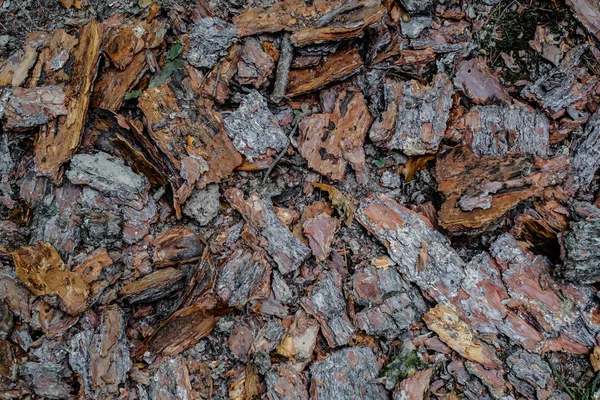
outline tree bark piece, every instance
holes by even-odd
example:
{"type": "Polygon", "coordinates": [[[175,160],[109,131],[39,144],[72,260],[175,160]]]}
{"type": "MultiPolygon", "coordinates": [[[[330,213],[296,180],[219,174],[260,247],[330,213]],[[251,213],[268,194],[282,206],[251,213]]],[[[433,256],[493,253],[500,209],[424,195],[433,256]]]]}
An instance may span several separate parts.
{"type": "Polygon", "coordinates": [[[301,375],[292,367],[285,363],[279,363],[281,364],[274,365],[264,378],[267,386],[267,395],[270,400],[308,400],[309,396],[302,379],[301,375]]]}
{"type": "Polygon", "coordinates": [[[100,325],[95,331],[83,331],[74,335],[70,341],[70,349],[69,362],[74,371],[80,376],[86,397],[103,398],[110,398],[118,395],[120,389],[127,379],[128,373],[132,366],[125,333],[126,321],[122,310],[117,305],[111,305],[104,309],[101,316],[100,325]]]}
{"type": "Polygon", "coordinates": [[[66,100],[64,91],[60,87],[52,86],[47,87],[39,87],[26,89],[17,87],[13,89],[11,97],[6,106],[5,115],[7,129],[24,128],[31,128],[36,126],[45,124],[50,120],[62,116],[67,115],[67,110],[64,104],[66,100]]]}
{"type": "Polygon", "coordinates": [[[596,245],[600,237],[600,209],[594,206],[584,203],[574,203],[575,212],[581,210],[580,215],[575,214],[576,220],[570,223],[570,230],[563,236],[562,245],[562,252],[564,260],[564,266],[562,270],[563,276],[570,281],[580,283],[594,283],[600,279],[600,248],[596,245]]]}
{"type": "Polygon", "coordinates": [[[84,311],[87,307],[87,302],[89,294],[89,287],[82,277],[68,270],[54,247],[47,243],[40,242],[31,247],[22,247],[12,253],[17,275],[32,293],[36,295],[58,296],[61,301],[61,305],[68,314],[76,315],[84,311]]]}
{"type": "Polygon", "coordinates": [[[485,63],[483,59],[477,58],[469,60],[464,60],[458,65],[454,81],[454,85],[457,90],[461,90],[476,104],[492,104],[498,102],[507,104],[510,103],[510,97],[505,88],[501,85],[497,76],[492,73],[485,63]]]}
{"type": "Polygon", "coordinates": [[[203,246],[198,236],[189,229],[182,226],[176,226],[157,235],[152,244],[154,247],[154,253],[153,260],[161,266],[171,265],[175,264],[195,261],[199,259],[203,251],[203,246]]]}
{"type": "Polygon", "coordinates": [[[308,166],[333,180],[340,181],[344,179],[347,162],[351,164],[356,174],[357,181],[365,185],[368,181],[368,175],[363,147],[365,138],[372,119],[362,94],[358,88],[352,87],[334,89],[334,93],[337,92],[335,107],[331,113],[314,114],[303,119],[299,125],[300,132],[299,147],[299,152],[308,162],[308,166]]]}
{"type": "Polygon", "coordinates": [[[116,68],[110,68],[102,74],[94,86],[94,92],[91,103],[92,107],[97,107],[115,112],[117,112],[125,99],[125,95],[137,85],[143,76],[149,70],[144,51],[134,55],[132,60],[123,71],[116,68]]]}
{"type": "Polygon", "coordinates": [[[429,388],[430,380],[433,373],[433,369],[427,369],[423,371],[418,371],[408,378],[403,380],[399,385],[394,394],[394,400],[422,400],[429,388]]]}
{"type": "Polygon", "coordinates": [[[300,265],[310,254],[310,250],[300,240],[293,236],[286,226],[279,220],[273,210],[271,201],[268,199],[262,199],[255,193],[251,194],[246,201],[241,190],[234,188],[230,188],[224,193],[230,204],[240,213],[247,223],[254,236],[258,238],[262,246],[269,254],[278,267],[280,272],[284,274],[298,269],[300,265]]]}
{"type": "Polygon", "coordinates": [[[207,297],[200,300],[195,304],[177,311],[161,324],[147,341],[142,345],[137,354],[137,358],[153,358],[159,355],[166,358],[175,356],[186,350],[196,344],[199,339],[208,335],[212,330],[218,320],[224,309],[218,306],[216,300],[210,297],[207,297]]]}
{"type": "Polygon", "coordinates": [[[592,115],[584,129],[584,133],[580,139],[574,141],[572,145],[572,157],[571,166],[573,177],[573,182],[571,186],[576,190],[586,191],[593,179],[596,172],[600,166],[600,110],[592,115]]]}
{"type": "Polygon", "coordinates": [[[359,52],[359,48],[354,47],[334,53],[328,56],[327,60],[318,66],[310,69],[294,70],[290,71],[288,77],[288,83],[286,91],[288,97],[293,97],[320,89],[329,84],[346,78],[357,72],[364,64],[359,52]]]}
{"type": "Polygon", "coordinates": [[[179,107],[170,86],[166,84],[158,88],[146,90],[139,99],[139,106],[146,117],[149,132],[151,137],[179,173],[181,178],[185,183],[174,194],[180,205],[187,199],[194,185],[199,189],[210,183],[217,183],[232,172],[242,161],[241,156],[235,149],[224,129],[220,114],[212,110],[212,104],[208,101],[200,101],[200,105],[194,111],[198,114],[194,119],[179,107]],[[172,114],[172,119],[165,118],[172,114]]]}
{"type": "Polygon", "coordinates": [[[439,303],[448,304],[451,298],[456,296],[464,276],[463,267],[463,262],[453,249],[449,246],[448,241],[443,235],[434,229],[426,218],[402,206],[383,194],[373,194],[366,198],[360,205],[356,215],[357,221],[385,245],[392,260],[398,264],[400,272],[405,275],[409,281],[414,282],[425,292],[439,303]]]}
{"type": "Polygon", "coordinates": [[[389,339],[393,339],[401,333],[409,328],[411,324],[419,320],[427,309],[427,305],[418,290],[402,279],[397,271],[393,268],[379,269],[373,266],[369,265],[356,272],[352,278],[355,299],[357,303],[365,308],[356,314],[356,326],[371,335],[383,336],[389,339]]]}
{"type": "Polygon", "coordinates": [[[238,248],[225,263],[221,269],[220,274],[216,282],[215,291],[223,301],[231,307],[242,309],[250,300],[259,300],[267,298],[270,294],[270,283],[271,267],[261,252],[252,253],[238,248]]]}
{"type": "Polygon", "coordinates": [[[122,160],[111,156],[103,152],[98,152],[94,154],[78,154],[72,157],[71,167],[67,173],[67,177],[73,184],[87,185],[114,199],[119,203],[124,205],[128,205],[140,210],[148,200],[148,196],[149,184],[146,178],[135,174],[132,169],[125,165],[122,160]]]}
{"type": "Polygon", "coordinates": [[[428,327],[439,335],[440,339],[466,359],[474,361],[481,364],[486,367],[492,369],[498,368],[501,364],[500,360],[496,357],[495,353],[492,349],[476,338],[468,324],[461,320],[457,312],[450,308],[439,303],[422,317],[428,327]]]}
{"type": "Polygon", "coordinates": [[[549,154],[549,123],[547,118],[541,113],[529,110],[520,106],[475,106],[459,120],[459,130],[464,132],[464,137],[467,143],[470,144],[476,156],[481,157],[499,157],[507,154],[522,153],[531,154],[544,157],[549,154]]]}
{"type": "Polygon", "coordinates": [[[468,146],[462,146],[443,151],[438,154],[435,175],[439,189],[446,197],[439,214],[439,224],[450,231],[458,231],[466,229],[484,229],[522,201],[543,195],[545,188],[560,184],[565,178],[568,172],[567,158],[561,155],[548,159],[542,159],[531,156],[517,155],[480,159],[476,158],[468,146]]]}
{"type": "Polygon", "coordinates": [[[435,75],[431,86],[426,86],[415,80],[404,82],[391,78],[387,78],[384,85],[386,109],[378,120],[373,123],[369,133],[371,140],[387,149],[393,149],[400,150],[409,156],[427,154],[436,152],[444,135],[452,102],[453,87],[449,79],[444,73],[435,75]]]}
{"type": "Polygon", "coordinates": [[[290,141],[269,109],[265,98],[258,91],[254,90],[243,98],[239,108],[224,118],[224,126],[236,149],[246,157],[248,161],[256,165],[260,168],[268,168],[274,160],[274,156],[288,147],[290,141]]]}
{"type": "Polygon", "coordinates": [[[381,400],[388,399],[388,395],[383,387],[374,382],[378,377],[379,371],[377,360],[371,349],[367,347],[357,346],[336,351],[324,360],[314,363],[310,368],[311,376],[311,398],[318,400],[338,400],[347,399],[370,400],[381,400]]]}
{"type": "Polygon", "coordinates": [[[79,145],[85,122],[87,118],[87,112],[96,72],[102,38],[103,26],[94,20],[84,27],[81,33],[81,37],[76,52],[76,59],[71,80],[66,92],[68,116],[59,117],[57,126],[51,123],[42,128],[35,140],[35,163],[39,172],[55,180],[58,179],[60,167],[66,162],[70,160],[79,145]]]}
{"type": "Polygon", "coordinates": [[[166,268],[154,272],[124,286],[119,293],[122,297],[130,303],[148,302],[152,302],[168,296],[184,287],[184,282],[185,274],[174,268],[166,268]]]}
{"type": "Polygon", "coordinates": [[[335,234],[338,230],[340,226],[340,221],[324,213],[323,213],[304,222],[303,225],[304,235],[308,237],[309,241],[309,245],[313,254],[319,262],[325,261],[328,258],[331,251],[331,246],[335,234]]]}
{"type": "Polygon", "coordinates": [[[355,330],[350,321],[346,311],[346,303],[343,296],[342,289],[342,278],[335,270],[331,270],[322,274],[318,282],[312,289],[312,293],[301,299],[300,303],[307,313],[313,316],[319,321],[322,333],[330,347],[336,347],[346,345],[354,334],[355,330]]]}

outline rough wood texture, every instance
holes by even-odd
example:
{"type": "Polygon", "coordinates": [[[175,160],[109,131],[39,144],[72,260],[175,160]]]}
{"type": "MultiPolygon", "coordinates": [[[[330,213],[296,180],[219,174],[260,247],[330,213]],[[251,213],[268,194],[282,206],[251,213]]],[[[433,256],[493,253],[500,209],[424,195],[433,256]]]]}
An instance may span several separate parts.
{"type": "Polygon", "coordinates": [[[288,77],[288,83],[286,93],[287,97],[293,97],[319,89],[329,84],[346,78],[356,73],[363,65],[363,61],[359,53],[359,48],[350,48],[350,49],[337,52],[329,55],[326,61],[316,67],[306,70],[290,70],[288,77]]]}
{"type": "Polygon", "coordinates": [[[312,115],[303,119],[299,126],[300,131],[299,148],[300,153],[308,162],[308,166],[331,179],[339,181],[344,179],[347,163],[351,164],[354,169],[358,183],[364,184],[368,183],[368,176],[363,147],[364,141],[372,119],[370,115],[362,93],[355,87],[333,89],[336,99],[334,109],[327,113],[312,115]]]}
{"type": "Polygon", "coordinates": [[[371,400],[381,400],[389,398],[383,387],[373,381],[378,377],[379,369],[375,356],[368,347],[356,347],[339,350],[333,353],[323,361],[317,362],[310,367],[312,376],[310,393],[312,398],[323,400],[327,399],[334,400],[350,399],[371,400]]]}
{"type": "Polygon", "coordinates": [[[184,273],[173,268],[166,268],[154,272],[124,286],[119,293],[122,297],[131,303],[146,302],[151,302],[170,295],[184,287],[184,273]]]}
{"type": "Polygon", "coordinates": [[[161,87],[147,90],[140,98],[139,105],[146,118],[149,133],[161,151],[178,171],[181,178],[184,182],[181,187],[176,190],[175,196],[179,203],[183,203],[189,195],[193,186],[200,188],[212,182],[218,182],[232,172],[242,161],[241,156],[235,149],[224,129],[221,117],[217,112],[213,111],[210,102],[203,102],[195,111],[199,113],[198,117],[193,121],[185,117],[185,112],[179,108],[172,90],[166,84],[161,87]],[[173,114],[174,118],[167,121],[164,116],[173,114]]]}
{"type": "Polygon", "coordinates": [[[572,153],[573,153],[571,166],[573,177],[572,187],[576,190],[578,189],[584,191],[587,189],[593,179],[596,172],[600,166],[600,111],[597,111],[590,119],[585,127],[584,134],[578,139],[573,142],[572,147],[572,153]]]}
{"type": "Polygon", "coordinates": [[[391,78],[386,79],[384,84],[386,109],[378,119],[374,121],[369,134],[371,139],[376,143],[388,149],[395,149],[403,151],[406,155],[420,155],[436,152],[445,132],[452,100],[452,85],[446,74],[438,74],[434,78],[431,86],[425,86],[415,80],[404,82],[391,78]]]}
{"type": "Polygon", "coordinates": [[[41,242],[32,247],[22,247],[12,254],[16,269],[17,276],[28,288],[31,292],[37,295],[56,296],[60,297],[62,309],[71,315],[79,314],[86,309],[89,292],[89,287],[82,277],[68,270],[54,247],[47,243],[41,242]]]}
{"type": "Polygon", "coordinates": [[[542,113],[531,111],[524,107],[518,106],[475,106],[459,120],[458,125],[453,127],[463,134],[466,141],[472,148],[475,155],[479,157],[497,157],[515,153],[525,153],[545,157],[549,152],[549,121],[542,113]]]}
{"type": "Polygon", "coordinates": [[[246,201],[242,191],[238,189],[232,188],[225,191],[225,196],[231,205],[240,213],[254,233],[259,239],[261,246],[266,250],[278,267],[281,273],[285,274],[297,269],[305,258],[310,254],[310,249],[292,235],[288,229],[277,217],[272,208],[272,202],[268,199],[262,199],[255,193],[251,194],[246,201]]]}
{"type": "Polygon", "coordinates": [[[446,197],[439,214],[439,224],[452,232],[467,229],[483,229],[500,218],[507,212],[524,200],[543,195],[545,188],[562,183],[568,174],[568,161],[563,155],[548,159],[544,159],[528,156],[513,155],[502,158],[476,158],[469,147],[464,146],[442,151],[438,156],[435,173],[439,189],[446,197]]]}
{"type": "Polygon", "coordinates": [[[91,104],[93,107],[97,107],[116,112],[120,107],[124,100],[125,94],[134,88],[134,87],[148,70],[145,53],[141,52],[134,56],[131,62],[122,70],[115,68],[111,68],[100,77],[94,86],[94,92],[91,104]]]}
{"type": "Polygon", "coordinates": [[[82,29],[81,36],[75,55],[76,59],[70,83],[65,93],[67,100],[66,107],[69,113],[64,117],[60,117],[57,125],[50,123],[43,128],[36,137],[35,146],[35,159],[36,167],[40,173],[55,180],[59,178],[60,168],[65,162],[69,161],[79,145],[86,118],[98,62],[103,29],[101,24],[93,20],[82,29]]]}
{"type": "Polygon", "coordinates": [[[414,282],[425,292],[438,302],[446,304],[451,298],[456,296],[464,275],[462,268],[463,262],[453,249],[449,245],[447,239],[440,233],[434,229],[426,218],[402,206],[383,194],[370,195],[361,204],[356,215],[357,220],[380,241],[385,245],[392,260],[398,264],[400,272],[405,275],[409,281],[414,282]]]}
{"type": "Polygon", "coordinates": [[[8,129],[21,128],[29,128],[48,123],[48,121],[67,114],[67,110],[64,104],[66,100],[65,94],[61,88],[53,86],[47,87],[39,87],[26,89],[18,87],[13,90],[5,109],[6,126],[8,129]]]}

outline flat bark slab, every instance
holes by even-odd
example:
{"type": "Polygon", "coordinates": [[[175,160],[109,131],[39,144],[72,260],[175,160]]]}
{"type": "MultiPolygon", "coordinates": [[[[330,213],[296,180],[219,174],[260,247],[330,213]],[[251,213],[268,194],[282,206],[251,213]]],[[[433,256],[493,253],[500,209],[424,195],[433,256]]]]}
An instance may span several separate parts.
{"type": "Polygon", "coordinates": [[[287,148],[289,140],[272,113],[268,108],[266,99],[257,91],[253,90],[243,98],[239,108],[224,118],[224,126],[236,149],[245,156],[248,161],[260,168],[268,168],[278,153],[287,148]]]}
{"type": "Polygon", "coordinates": [[[431,86],[424,85],[415,80],[404,82],[391,78],[386,78],[384,85],[384,92],[386,108],[379,119],[375,120],[370,130],[369,137],[377,144],[387,149],[393,149],[400,150],[410,156],[427,154],[436,152],[444,135],[452,103],[453,85],[444,73],[434,76],[431,86]]]}
{"type": "Polygon", "coordinates": [[[592,181],[596,172],[600,166],[600,112],[595,112],[589,120],[585,128],[584,133],[579,139],[574,141],[572,145],[572,157],[571,166],[573,177],[573,181],[571,185],[573,189],[585,191],[592,181]]]}
{"type": "Polygon", "coordinates": [[[426,293],[438,302],[447,304],[449,300],[457,295],[461,283],[464,278],[463,262],[458,255],[450,246],[447,239],[439,232],[434,229],[426,218],[415,212],[406,208],[383,194],[373,194],[366,198],[360,205],[356,214],[356,220],[385,245],[391,258],[398,266],[399,270],[410,282],[414,282],[426,293]]]}
{"type": "Polygon", "coordinates": [[[587,29],[589,33],[597,39],[600,39],[600,11],[592,1],[588,0],[567,0],[567,3],[574,13],[575,18],[587,29]]]}
{"type": "Polygon", "coordinates": [[[433,369],[427,369],[427,370],[415,372],[412,376],[402,381],[399,386],[394,395],[394,400],[419,400],[424,398],[425,394],[429,388],[431,378],[433,373],[433,369]]]}
{"type": "Polygon", "coordinates": [[[427,310],[427,305],[418,290],[402,279],[394,267],[379,268],[369,265],[354,273],[352,279],[355,301],[366,308],[356,314],[356,323],[358,328],[371,335],[382,336],[391,339],[399,335],[422,317],[423,313],[427,310]]]}
{"type": "Polygon", "coordinates": [[[309,396],[300,374],[292,367],[285,363],[281,363],[273,366],[273,367],[265,377],[265,382],[267,386],[267,396],[273,400],[282,400],[286,399],[293,400],[308,400],[309,396]]]}
{"type": "Polygon", "coordinates": [[[592,205],[575,203],[574,207],[577,212],[581,208],[580,215],[576,215],[576,219],[570,223],[570,228],[568,232],[564,234],[561,244],[564,265],[562,273],[565,278],[573,282],[586,283],[592,283],[600,279],[600,253],[596,244],[600,236],[600,209],[592,205]]]}
{"type": "Polygon", "coordinates": [[[326,273],[323,273],[316,285],[312,289],[312,293],[301,299],[300,303],[305,310],[309,314],[319,321],[322,333],[330,347],[336,347],[346,345],[354,335],[355,331],[346,311],[346,305],[342,291],[342,278],[334,269],[326,273]]]}
{"type": "Polygon", "coordinates": [[[335,233],[339,230],[341,224],[339,220],[323,213],[315,217],[307,220],[302,224],[304,235],[309,239],[309,246],[313,254],[318,261],[324,261],[330,256],[331,248],[335,233]]]}
{"type": "Polygon", "coordinates": [[[320,89],[329,84],[346,78],[358,72],[364,63],[359,53],[359,48],[350,48],[348,49],[339,51],[328,56],[327,60],[315,67],[307,69],[290,70],[288,77],[288,84],[286,90],[286,96],[290,98],[320,89]]]}
{"type": "Polygon", "coordinates": [[[101,314],[100,323],[96,330],[79,332],[71,338],[69,344],[70,350],[69,363],[73,369],[80,377],[85,395],[98,398],[116,396],[128,377],[128,373],[132,366],[125,330],[126,324],[123,312],[117,305],[110,305],[101,314]]]}
{"type": "Polygon", "coordinates": [[[340,87],[333,90],[336,97],[334,109],[327,113],[312,115],[303,119],[299,125],[300,132],[299,147],[299,152],[308,162],[308,166],[331,179],[339,181],[344,179],[347,164],[350,163],[354,169],[358,182],[364,184],[368,182],[368,177],[363,146],[366,135],[372,120],[363,95],[357,87],[340,87]]]}
{"type": "Polygon", "coordinates": [[[23,128],[30,128],[48,123],[51,120],[61,116],[67,115],[68,112],[65,106],[66,99],[65,94],[61,88],[56,86],[50,86],[48,87],[22,88],[16,87],[13,90],[5,109],[6,126],[8,129],[23,128]]]}
{"type": "Polygon", "coordinates": [[[242,46],[241,56],[237,66],[236,80],[241,84],[246,85],[252,85],[256,88],[261,87],[268,79],[274,69],[279,58],[279,52],[275,47],[273,43],[269,41],[261,41],[254,37],[244,38],[242,46]]]}
{"type": "Polygon", "coordinates": [[[479,157],[498,157],[510,154],[520,153],[531,154],[544,157],[549,154],[550,141],[549,137],[550,125],[546,116],[539,112],[533,111],[521,106],[499,106],[492,105],[488,106],[475,106],[458,121],[459,130],[464,136],[467,143],[471,145],[474,154],[479,157]]]}
{"type": "Polygon", "coordinates": [[[312,376],[310,393],[311,398],[325,400],[359,399],[364,400],[387,399],[388,395],[382,386],[374,382],[378,377],[379,369],[375,355],[368,347],[357,346],[336,351],[323,361],[316,362],[309,368],[312,376]]]}
{"type": "Polygon", "coordinates": [[[238,248],[224,264],[221,269],[216,282],[215,291],[220,298],[231,307],[242,309],[250,300],[261,300],[267,298],[270,294],[270,281],[271,267],[262,252],[251,252],[238,248]]]}
{"type": "Polygon", "coordinates": [[[21,247],[12,254],[16,269],[17,276],[33,294],[45,296],[59,296],[61,306],[69,315],[76,315],[84,311],[87,307],[87,302],[89,294],[89,287],[82,277],[68,270],[55,248],[47,243],[41,242],[32,247],[21,247]]]}
{"type": "Polygon", "coordinates": [[[511,155],[503,157],[477,158],[467,145],[443,151],[438,154],[435,175],[439,189],[446,197],[439,214],[439,224],[450,231],[486,228],[522,201],[543,195],[545,188],[554,186],[563,182],[568,174],[568,159],[561,155],[548,159],[522,155],[511,155]]]}
{"type": "Polygon", "coordinates": [[[103,29],[102,25],[93,19],[89,24],[83,28],[75,56],[75,63],[72,76],[65,92],[66,98],[67,116],[59,117],[57,125],[50,123],[43,128],[36,137],[35,146],[35,161],[37,170],[44,175],[56,180],[59,176],[60,168],[65,162],[69,161],[79,145],[87,117],[87,113],[99,58],[103,29]]]}
{"type": "Polygon", "coordinates": [[[300,265],[310,254],[310,249],[306,246],[290,232],[286,226],[279,220],[273,210],[271,201],[268,199],[262,199],[255,193],[251,194],[248,199],[244,199],[244,195],[242,191],[232,187],[225,192],[225,196],[229,202],[242,216],[251,230],[253,235],[258,238],[262,246],[277,265],[281,273],[285,274],[298,269],[300,265]]]}
{"type": "Polygon", "coordinates": [[[474,59],[462,61],[457,67],[456,75],[454,81],[455,88],[462,91],[476,104],[492,104],[497,102],[504,103],[510,103],[510,98],[506,90],[501,84],[497,76],[493,74],[487,66],[484,60],[475,57],[474,59]]]}
{"type": "Polygon", "coordinates": [[[120,204],[129,205],[140,210],[148,200],[148,196],[149,184],[146,178],[136,174],[120,159],[103,152],[98,152],[94,154],[78,154],[73,156],[70,169],[67,172],[67,177],[72,183],[82,185],[87,185],[118,201],[120,204]]]}

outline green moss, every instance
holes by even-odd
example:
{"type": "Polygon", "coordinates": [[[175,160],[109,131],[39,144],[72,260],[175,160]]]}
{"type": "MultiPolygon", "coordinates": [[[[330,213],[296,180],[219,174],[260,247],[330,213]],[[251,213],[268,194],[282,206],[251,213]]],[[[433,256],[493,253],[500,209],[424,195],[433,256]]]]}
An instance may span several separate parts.
{"type": "Polygon", "coordinates": [[[395,380],[396,382],[407,378],[415,372],[424,370],[431,367],[421,359],[417,350],[413,350],[409,352],[403,351],[392,359],[392,361],[385,366],[380,372],[380,376],[395,380]]]}

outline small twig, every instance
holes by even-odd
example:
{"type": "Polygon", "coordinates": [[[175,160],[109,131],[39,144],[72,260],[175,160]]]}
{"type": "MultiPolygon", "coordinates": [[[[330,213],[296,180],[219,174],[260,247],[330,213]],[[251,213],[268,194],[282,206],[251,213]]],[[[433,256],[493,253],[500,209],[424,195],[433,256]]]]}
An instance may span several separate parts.
{"type": "Polygon", "coordinates": [[[276,78],[274,85],[274,89],[271,98],[272,102],[278,103],[283,99],[288,82],[288,77],[293,55],[293,47],[290,38],[290,33],[285,33],[281,42],[280,55],[277,67],[276,78]]]}
{"type": "MultiPolygon", "coordinates": [[[[268,178],[275,167],[284,156],[287,151],[288,147],[286,145],[286,148],[282,150],[274,161],[269,167],[265,173],[264,177],[263,175],[262,183],[265,183],[268,178]]],[[[294,126],[288,137],[291,145],[292,139],[293,137],[298,128],[299,124],[299,119],[294,126]]]]}
{"type": "Polygon", "coordinates": [[[224,61],[220,60],[218,66],[217,71],[217,75],[215,85],[213,89],[212,96],[214,98],[216,98],[216,96],[218,85],[220,80],[220,76],[223,62],[224,61]]]}

